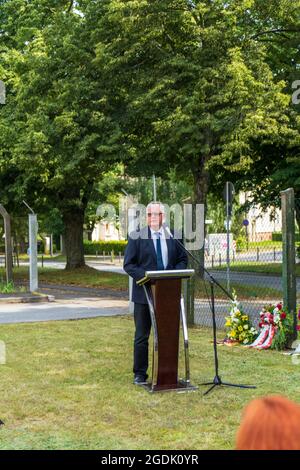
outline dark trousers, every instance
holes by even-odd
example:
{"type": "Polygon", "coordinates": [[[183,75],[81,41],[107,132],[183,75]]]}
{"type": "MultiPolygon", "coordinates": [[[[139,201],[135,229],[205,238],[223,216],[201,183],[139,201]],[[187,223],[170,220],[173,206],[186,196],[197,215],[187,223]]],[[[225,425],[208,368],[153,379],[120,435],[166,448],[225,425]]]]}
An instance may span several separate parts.
{"type": "Polygon", "coordinates": [[[133,371],[135,375],[139,375],[147,378],[148,360],[148,341],[150,333],[151,327],[151,319],[148,304],[143,304],[135,303],[134,306],[135,335],[134,340],[134,362],[133,371]]]}

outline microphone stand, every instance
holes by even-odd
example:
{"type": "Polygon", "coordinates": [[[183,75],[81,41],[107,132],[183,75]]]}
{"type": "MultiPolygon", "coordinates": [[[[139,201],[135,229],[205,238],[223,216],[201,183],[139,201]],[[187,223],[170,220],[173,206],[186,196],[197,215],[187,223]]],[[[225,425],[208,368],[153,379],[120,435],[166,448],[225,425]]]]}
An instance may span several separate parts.
{"type": "Polygon", "coordinates": [[[209,277],[210,286],[211,290],[211,309],[212,313],[213,333],[214,354],[214,358],[215,374],[213,381],[200,384],[206,386],[211,385],[211,387],[203,394],[206,395],[216,387],[221,385],[225,386],[241,388],[256,389],[256,386],[245,385],[223,382],[219,374],[219,366],[217,348],[216,326],[215,309],[215,301],[214,286],[217,285],[231,300],[235,300],[230,293],[226,290],[223,287],[210,273],[205,267],[201,265],[199,261],[183,244],[180,240],[174,237],[169,228],[170,227],[165,226],[165,228],[170,237],[174,239],[184,250],[197,264],[209,277]]]}

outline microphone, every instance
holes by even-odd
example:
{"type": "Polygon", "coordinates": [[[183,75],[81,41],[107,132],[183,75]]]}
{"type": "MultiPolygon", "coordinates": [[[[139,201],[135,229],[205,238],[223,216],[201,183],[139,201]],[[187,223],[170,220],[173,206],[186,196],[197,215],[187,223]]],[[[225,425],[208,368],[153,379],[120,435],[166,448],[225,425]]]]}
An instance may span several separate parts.
{"type": "Polygon", "coordinates": [[[184,245],[181,241],[181,240],[174,236],[171,231],[169,227],[166,223],[163,224],[163,227],[169,236],[177,243],[178,243],[181,248],[183,248],[186,253],[189,254],[192,259],[198,264],[199,264],[199,261],[195,257],[184,245]]]}
{"type": "Polygon", "coordinates": [[[162,223],[163,227],[167,233],[170,237],[170,238],[174,238],[174,235],[172,234],[170,229],[168,225],[164,223],[163,225],[162,223]]]}
{"type": "Polygon", "coordinates": [[[216,285],[232,300],[234,300],[233,296],[226,291],[223,287],[210,273],[191,252],[184,245],[181,241],[172,234],[170,229],[167,224],[162,224],[164,228],[168,234],[191,258],[195,261],[199,268],[205,272],[209,277],[212,282],[216,285]]]}

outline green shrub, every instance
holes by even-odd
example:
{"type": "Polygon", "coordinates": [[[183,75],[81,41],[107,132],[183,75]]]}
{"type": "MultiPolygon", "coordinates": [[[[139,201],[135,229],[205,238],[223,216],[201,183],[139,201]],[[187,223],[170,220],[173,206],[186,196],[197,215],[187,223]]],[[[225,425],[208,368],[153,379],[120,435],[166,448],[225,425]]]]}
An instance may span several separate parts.
{"type": "Polygon", "coordinates": [[[281,243],[282,239],[282,233],[280,232],[274,232],[276,233],[272,233],[272,241],[280,241],[281,243]]]}
{"type": "Polygon", "coordinates": [[[236,240],[236,250],[239,251],[240,251],[247,248],[247,242],[246,237],[242,236],[238,236],[236,240]]]}
{"type": "MultiPolygon", "coordinates": [[[[282,239],[282,233],[280,232],[274,232],[276,233],[272,233],[272,241],[280,241],[281,243],[282,239]]],[[[300,235],[299,233],[295,233],[295,240],[296,242],[300,242],[300,235]]]]}
{"type": "Polygon", "coordinates": [[[103,252],[107,253],[111,253],[113,251],[115,255],[118,255],[119,251],[123,256],[126,246],[127,246],[127,241],[97,241],[99,242],[84,240],[84,251],[85,255],[91,255],[102,254],[103,252]]]}

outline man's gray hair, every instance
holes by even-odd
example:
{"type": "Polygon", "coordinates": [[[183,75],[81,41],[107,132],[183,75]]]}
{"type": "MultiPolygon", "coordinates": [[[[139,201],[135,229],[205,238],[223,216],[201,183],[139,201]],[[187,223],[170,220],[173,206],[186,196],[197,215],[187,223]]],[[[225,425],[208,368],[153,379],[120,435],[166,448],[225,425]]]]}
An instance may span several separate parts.
{"type": "Polygon", "coordinates": [[[159,205],[160,208],[160,212],[161,210],[162,214],[165,214],[165,208],[163,204],[159,201],[152,201],[147,205],[146,210],[148,214],[148,211],[151,207],[153,205],[159,205]]]}

